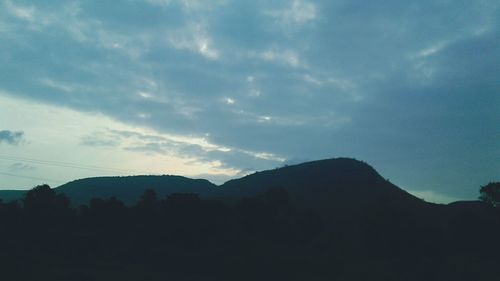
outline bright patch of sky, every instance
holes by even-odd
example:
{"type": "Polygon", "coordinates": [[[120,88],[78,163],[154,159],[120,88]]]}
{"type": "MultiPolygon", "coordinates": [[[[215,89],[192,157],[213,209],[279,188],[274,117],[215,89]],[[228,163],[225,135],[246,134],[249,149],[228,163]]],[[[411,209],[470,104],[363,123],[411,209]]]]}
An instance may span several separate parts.
{"type": "MultiPolygon", "coordinates": [[[[14,128],[22,128],[22,142],[11,142],[7,145],[0,145],[0,173],[3,179],[0,188],[26,188],[44,182],[56,186],[78,178],[103,175],[156,174],[174,174],[195,177],[202,175],[210,179],[226,179],[239,175],[242,171],[235,168],[225,166],[221,161],[207,158],[206,154],[215,153],[234,153],[233,149],[213,144],[203,137],[194,137],[163,133],[150,129],[128,125],[98,113],[79,112],[74,110],[48,105],[11,97],[2,92],[0,96],[1,111],[0,119],[14,128]]],[[[271,154],[242,151],[240,153],[252,158],[282,161],[271,154]]]]}

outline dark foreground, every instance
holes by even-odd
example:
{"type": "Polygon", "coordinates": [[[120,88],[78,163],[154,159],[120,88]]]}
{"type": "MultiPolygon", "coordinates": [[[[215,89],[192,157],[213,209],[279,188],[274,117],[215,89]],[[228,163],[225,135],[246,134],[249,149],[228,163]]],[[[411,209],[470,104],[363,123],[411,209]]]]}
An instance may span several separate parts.
{"type": "Polygon", "coordinates": [[[127,207],[116,199],[93,199],[87,208],[71,209],[69,200],[62,194],[57,194],[47,186],[40,186],[27,193],[24,203],[0,203],[0,265],[2,280],[107,280],[400,280],[493,280],[498,277],[499,254],[500,216],[496,210],[480,202],[459,203],[447,206],[429,205],[416,209],[397,209],[376,205],[369,205],[364,208],[323,209],[294,204],[285,189],[273,188],[257,196],[235,200],[203,200],[194,194],[173,194],[161,199],[156,198],[154,191],[147,191],[136,206],[127,207]]]}

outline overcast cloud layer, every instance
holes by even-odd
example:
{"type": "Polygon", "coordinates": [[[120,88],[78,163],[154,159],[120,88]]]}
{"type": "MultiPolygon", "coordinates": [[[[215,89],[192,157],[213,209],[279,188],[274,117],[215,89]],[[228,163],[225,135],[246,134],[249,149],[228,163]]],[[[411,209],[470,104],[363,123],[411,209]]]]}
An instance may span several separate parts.
{"type": "MultiPolygon", "coordinates": [[[[494,0],[462,1],[356,1],[348,0],[240,1],[152,0],[104,1],[20,1],[2,0],[0,6],[0,92],[11,97],[31,100],[93,114],[98,113],[124,123],[151,129],[160,133],[204,140],[205,144],[167,141],[161,137],[141,136],[113,129],[84,137],[77,145],[106,148],[116,146],[120,138],[142,138],[141,145],[123,147],[139,153],[172,153],[192,157],[202,162],[219,161],[221,167],[246,172],[309,160],[342,156],[356,157],[372,164],[385,176],[403,187],[421,192],[433,192],[455,198],[475,198],[479,185],[498,178],[500,170],[500,3],[494,0]]],[[[10,128],[17,131],[29,132],[23,128],[10,128]]]]}

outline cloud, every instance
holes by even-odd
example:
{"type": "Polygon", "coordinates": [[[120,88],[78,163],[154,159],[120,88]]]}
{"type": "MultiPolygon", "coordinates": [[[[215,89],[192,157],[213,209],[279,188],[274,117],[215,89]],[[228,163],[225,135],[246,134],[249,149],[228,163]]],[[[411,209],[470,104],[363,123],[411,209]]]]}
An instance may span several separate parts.
{"type": "Polygon", "coordinates": [[[274,18],[283,25],[290,24],[302,25],[312,21],[317,18],[317,9],[316,5],[312,2],[300,0],[293,0],[288,7],[280,10],[271,10],[266,12],[266,14],[274,18]]]}
{"type": "Polygon", "coordinates": [[[8,13],[17,18],[20,19],[28,21],[32,21],[34,17],[35,9],[33,6],[26,6],[16,5],[9,0],[7,0],[3,2],[3,3],[8,13]]]}
{"type": "MultiPolygon", "coordinates": [[[[210,143],[204,138],[188,138],[180,136],[161,134],[145,134],[133,131],[115,130],[109,130],[105,133],[99,133],[94,135],[120,141],[122,149],[135,152],[144,153],[150,155],[169,155],[191,159],[195,159],[202,162],[211,162],[216,161],[218,166],[225,169],[234,170],[241,174],[278,166],[287,159],[271,153],[250,151],[235,148],[220,146],[210,143]]],[[[98,143],[105,141],[96,137],[85,137],[85,139],[91,139],[98,143]]]]}
{"type": "Polygon", "coordinates": [[[11,145],[17,145],[23,141],[24,136],[24,132],[20,131],[13,131],[5,130],[1,130],[0,133],[0,144],[3,143],[5,143],[11,145]]]}
{"type": "MultiPolygon", "coordinates": [[[[344,0],[242,1],[184,1],[162,0],[124,1],[117,6],[110,2],[91,0],[82,2],[53,1],[49,3],[4,1],[0,10],[0,31],[4,40],[0,46],[1,90],[17,97],[107,116],[133,126],[150,129],[176,138],[150,139],[146,136],[91,136],[80,141],[84,145],[108,149],[112,146],[150,153],[182,152],[241,170],[270,168],[280,163],[280,159],[316,159],[342,155],[356,157],[382,167],[389,174],[406,174],[398,168],[412,161],[418,170],[425,171],[422,187],[433,181],[445,187],[455,173],[436,175],[431,170],[446,166],[482,171],[480,180],[492,176],[498,165],[487,155],[498,155],[495,142],[490,136],[495,134],[494,120],[498,120],[498,64],[492,59],[499,56],[499,1],[420,1],[411,5],[395,0],[362,2],[344,0]],[[275,155],[274,161],[257,157],[263,153],[275,155]],[[185,139],[196,139],[200,143],[192,143],[185,139]],[[216,148],[229,148],[225,153],[216,148]]],[[[459,188],[471,195],[463,182],[459,188]]]]}
{"type": "Polygon", "coordinates": [[[219,52],[215,49],[212,37],[210,37],[202,24],[192,24],[184,28],[179,30],[169,35],[168,36],[168,43],[172,46],[177,49],[186,49],[196,53],[208,59],[214,60],[219,58],[219,52]]]}
{"type": "Polygon", "coordinates": [[[84,136],[81,140],[80,144],[85,146],[98,147],[115,147],[119,145],[120,144],[119,140],[112,138],[108,136],[102,136],[101,134],[95,133],[96,134],[84,136]]]}

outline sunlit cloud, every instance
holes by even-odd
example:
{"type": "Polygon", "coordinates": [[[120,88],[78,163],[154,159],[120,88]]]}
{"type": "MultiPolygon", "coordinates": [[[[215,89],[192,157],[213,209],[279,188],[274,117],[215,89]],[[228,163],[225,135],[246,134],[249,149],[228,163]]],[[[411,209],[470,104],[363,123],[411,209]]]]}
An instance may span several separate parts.
{"type": "Polygon", "coordinates": [[[215,49],[214,44],[212,39],[207,32],[205,27],[201,24],[191,24],[186,27],[176,31],[168,35],[168,43],[172,46],[177,49],[185,49],[197,53],[202,56],[208,59],[214,60],[219,58],[219,52],[215,49]]]}
{"type": "Polygon", "coordinates": [[[261,122],[270,122],[272,119],[272,117],[270,116],[259,116],[258,121],[261,122]]]}
{"type": "Polygon", "coordinates": [[[148,99],[154,96],[151,93],[143,91],[139,91],[138,94],[139,96],[143,98],[148,99]]]}
{"type": "Polygon", "coordinates": [[[231,98],[227,97],[229,98],[224,98],[224,103],[228,104],[226,105],[231,105],[235,104],[236,101],[232,98],[231,98]]]}
{"type": "MultiPolygon", "coordinates": [[[[200,174],[235,175],[240,171],[230,167],[223,167],[222,161],[218,160],[200,158],[201,155],[182,148],[193,147],[198,147],[201,151],[226,153],[231,152],[230,148],[214,144],[201,137],[193,137],[160,133],[150,129],[130,126],[110,119],[104,116],[76,112],[72,110],[37,104],[9,97],[4,94],[0,95],[1,104],[7,106],[8,110],[2,110],[0,117],[13,126],[23,125],[23,130],[28,132],[29,138],[24,146],[18,149],[0,147],[0,154],[5,154],[38,159],[63,161],[77,163],[92,163],[99,162],[101,166],[106,166],[127,170],[146,171],[150,173],[192,175],[200,174]],[[159,150],[155,153],[142,153],[153,151],[152,143],[168,153],[159,150]],[[40,125],[45,123],[50,123],[52,130],[40,125]],[[60,151],[61,155],[55,155],[50,151],[60,151]],[[12,119],[14,110],[19,117],[12,119]],[[56,128],[65,128],[63,133],[56,128]],[[123,161],[126,159],[135,159],[132,161],[123,161]],[[145,148],[140,151],[139,147],[145,148]]],[[[17,172],[30,172],[33,176],[46,174],[48,178],[58,179],[59,184],[73,179],[97,174],[91,171],[74,169],[61,173],[50,167],[40,167],[36,170],[32,169],[20,169],[21,164],[0,163],[0,170],[4,164],[8,164],[3,170],[17,168],[17,172]]],[[[0,131],[0,140],[10,144],[15,144],[19,143],[24,133],[20,132],[0,131]]],[[[27,181],[24,179],[17,181],[24,186],[27,181]]]]}

